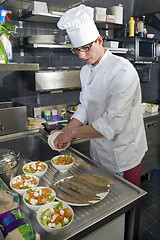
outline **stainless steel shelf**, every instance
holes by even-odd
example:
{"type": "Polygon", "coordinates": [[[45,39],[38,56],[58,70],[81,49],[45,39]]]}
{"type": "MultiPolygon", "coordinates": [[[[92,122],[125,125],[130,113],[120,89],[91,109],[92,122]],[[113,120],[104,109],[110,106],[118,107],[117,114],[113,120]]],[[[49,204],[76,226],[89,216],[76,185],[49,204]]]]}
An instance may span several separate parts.
{"type": "MultiPolygon", "coordinates": [[[[33,48],[64,48],[69,49],[73,46],[70,44],[33,44],[33,48]]],[[[127,48],[110,48],[104,47],[104,48],[109,50],[113,53],[121,53],[126,54],[128,50],[127,48]]]]}
{"type": "Polygon", "coordinates": [[[70,44],[33,44],[33,48],[70,48],[73,46],[70,44]]]}
{"type": "Polygon", "coordinates": [[[127,27],[127,25],[123,24],[112,23],[100,21],[95,21],[96,25],[99,29],[109,30],[123,28],[127,27]]]}
{"type": "Polygon", "coordinates": [[[0,71],[38,71],[39,69],[39,64],[37,63],[10,63],[8,64],[0,64],[0,71]]]}
{"type": "Polygon", "coordinates": [[[34,11],[30,11],[32,12],[29,12],[25,14],[20,17],[20,20],[34,21],[38,22],[53,23],[57,23],[60,17],[57,15],[55,15],[51,13],[38,13],[34,11]]]}
{"type": "MultiPolygon", "coordinates": [[[[30,11],[32,12],[29,12],[21,16],[20,15],[20,20],[34,21],[39,22],[53,23],[57,23],[60,18],[60,16],[50,13],[38,13],[34,11],[30,11]]],[[[98,28],[104,29],[107,30],[121,28],[123,28],[127,26],[123,24],[111,23],[100,21],[95,21],[96,24],[98,28]]]]}

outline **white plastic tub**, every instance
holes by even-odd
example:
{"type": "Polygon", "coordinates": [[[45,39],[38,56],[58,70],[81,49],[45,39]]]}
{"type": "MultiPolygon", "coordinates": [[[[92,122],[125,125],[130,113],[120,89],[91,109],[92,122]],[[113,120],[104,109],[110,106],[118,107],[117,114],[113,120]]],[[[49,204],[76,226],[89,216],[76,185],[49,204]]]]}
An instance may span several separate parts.
{"type": "Polygon", "coordinates": [[[146,102],[145,111],[148,112],[152,112],[150,113],[157,112],[158,112],[158,108],[159,106],[155,104],[147,103],[146,102]]]}

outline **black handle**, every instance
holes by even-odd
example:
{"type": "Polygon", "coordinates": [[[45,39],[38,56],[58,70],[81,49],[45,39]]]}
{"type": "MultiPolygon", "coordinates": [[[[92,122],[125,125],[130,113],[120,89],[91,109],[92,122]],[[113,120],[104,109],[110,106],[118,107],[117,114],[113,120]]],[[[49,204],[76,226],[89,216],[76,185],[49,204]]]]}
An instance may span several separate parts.
{"type": "Polygon", "coordinates": [[[156,121],[152,122],[146,124],[146,128],[156,127],[158,124],[158,122],[156,121]]]}

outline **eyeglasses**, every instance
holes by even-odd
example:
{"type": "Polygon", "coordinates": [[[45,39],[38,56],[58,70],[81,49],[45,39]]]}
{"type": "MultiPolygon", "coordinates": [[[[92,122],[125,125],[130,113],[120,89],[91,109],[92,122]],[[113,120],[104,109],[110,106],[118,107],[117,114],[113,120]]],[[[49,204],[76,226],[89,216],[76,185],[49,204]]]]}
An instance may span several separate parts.
{"type": "Polygon", "coordinates": [[[80,52],[88,52],[92,46],[93,43],[97,41],[98,40],[96,40],[92,42],[86,46],[84,46],[80,48],[71,48],[72,53],[77,54],[80,52]]]}

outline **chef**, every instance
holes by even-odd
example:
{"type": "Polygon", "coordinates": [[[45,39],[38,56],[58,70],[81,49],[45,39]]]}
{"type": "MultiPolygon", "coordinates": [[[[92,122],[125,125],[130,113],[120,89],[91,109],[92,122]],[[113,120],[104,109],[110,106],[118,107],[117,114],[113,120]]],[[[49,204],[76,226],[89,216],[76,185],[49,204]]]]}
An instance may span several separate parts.
{"type": "Polygon", "coordinates": [[[66,11],[57,24],[60,29],[66,30],[72,45],[72,52],[78,55],[86,64],[82,68],[80,72],[81,87],[80,98],[80,103],[69,124],[63,129],[63,133],[59,134],[54,141],[55,147],[59,149],[63,147],[74,138],[90,138],[90,155],[93,160],[107,169],[122,176],[134,184],[140,187],[141,177],[141,162],[144,155],[147,150],[147,145],[141,106],[141,89],[138,75],[132,64],[126,59],[112,54],[109,50],[105,50],[103,46],[103,40],[98,31],[94,22],[93,17],[94,9],[85,5],[81,5],[66,11]]]}

